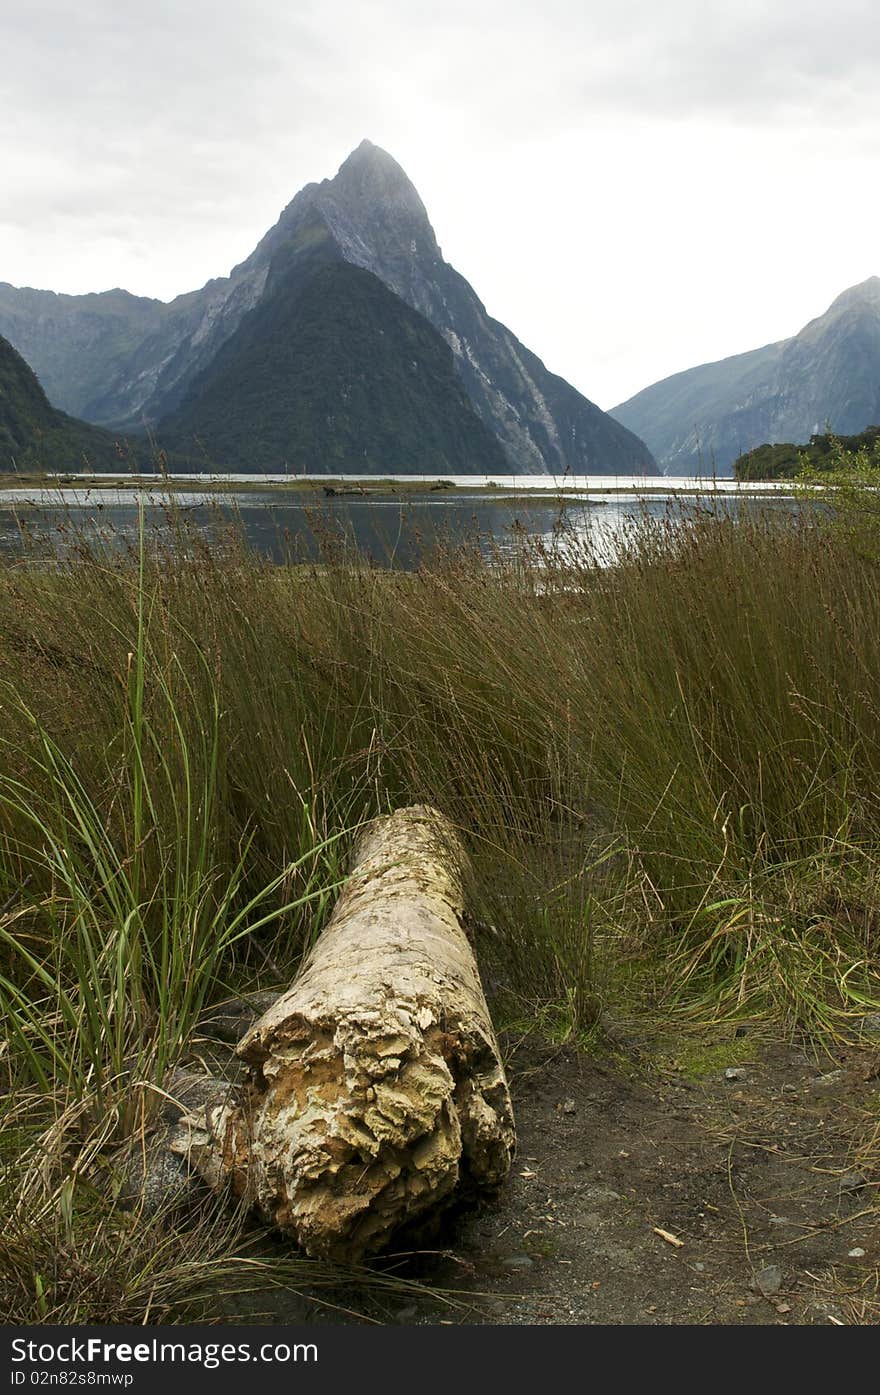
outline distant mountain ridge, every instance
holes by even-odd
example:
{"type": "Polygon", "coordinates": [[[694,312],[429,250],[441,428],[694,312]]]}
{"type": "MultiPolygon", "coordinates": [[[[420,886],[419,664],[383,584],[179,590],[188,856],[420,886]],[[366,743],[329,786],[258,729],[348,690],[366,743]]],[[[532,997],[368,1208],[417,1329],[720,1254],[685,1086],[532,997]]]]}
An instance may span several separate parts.
{"type": "Polygon", "coordinates": [[[161,301],[134,296],[122,289],[76,296],[41,290],[15,287],[0,281],[0,332],[32,366],[52,404],[71,415],[84,416],[95,391],[95,385],[116,373],[118,363],[126,359],[145,338],[159,328],[166,308],[161,301]]]}
{"type": "MultiPolygon", "coordinates": [[[[225,276],[166,304],[115,291],[87,297],[65,297],[0,285],[0,332],[8,335],[51,389],[55,401],[97,423],[129,430],[145,424],[155,429],[162,444],[166,425],[177,442],[187,414],[194,424],[194,394],[202,389],[223,346],[231,341],[250,312],[267,308],[278,287],[319,249],[371,274],[444,339],[452,352],[454,368],[474,412],[499,443],[505,468],[528,473],[657,473],[656,464],[644,443],[544,366],[507,328],[490,317],[470,285],[444,260],[422,201],[400,166],[386,153],[366,140],[350,155],[334,178],[302,188],[248,258],[225,276]]],[[[477,470],[476,458],[447,460],[444,469],[477,470]]],[[[311,403],[303,402],[304,416],[315,418],[311,403]]],[[[222,466],[222,442],[215,463],[222,466]]],[[[461,439],[478,439],[467,431],[461,439]]],[[[288,374],[286,392],[294,386],[288,374]]]]}
{"type": "Polygon", "coordinates": [[[666,474],[729,473],[735,459],[765,443],[802,442],[826,428],[849,436],[880,420],[880,278],[872,277],[838,296],[828,310],[791,338],[713,363],[700,365],[654,384],[611,410],[611,415],[645,439],[666,474]]]}
{"type": "Polygon", "coordinates": [[[77,420],[52,407],[31,368],[6,339],[0,337],[0,473],[52,470],[125,469],[113,436],[101,429],[77,420]]]}

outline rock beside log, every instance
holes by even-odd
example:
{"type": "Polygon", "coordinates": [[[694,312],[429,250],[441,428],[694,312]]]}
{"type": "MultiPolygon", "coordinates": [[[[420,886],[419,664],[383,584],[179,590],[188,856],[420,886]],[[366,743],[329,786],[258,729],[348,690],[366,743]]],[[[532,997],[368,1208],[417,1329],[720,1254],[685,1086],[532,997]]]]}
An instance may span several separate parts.
{"type": "Polygon", "coordinates": [[[360,842],[351,874],[328,923],[297,980],[255,1023],[237,1048],[250,1070],[240,1092],[198,1124],[190,1160],[214,1186],[225,1180],[310,1255],[352,1261],[386,1247],[395,1231],[461,1194],[497,1186],[508,1172],[516,1143],[509,1091],[472,951],[462,928],[464,852],[452,826],[435,811],[415,806],[374,822],[360,842]]]}
{"type": "Polygon", "coordinates": [[[196,1201],[201,1189],[192,1167],[201,1148],[208,1159],[212,1156],[213,1120],[215,1111],[224,1109],[232,1099],[235,1088],[231,1081],[216,1076],[178,1068],[168,1077],[157,1119],[148,1133],[134,1136],[115,1156],[110,1175],[101,1179],[104,1184],[117,1187],[120,1205],[151,1215],[196,1201]]]}

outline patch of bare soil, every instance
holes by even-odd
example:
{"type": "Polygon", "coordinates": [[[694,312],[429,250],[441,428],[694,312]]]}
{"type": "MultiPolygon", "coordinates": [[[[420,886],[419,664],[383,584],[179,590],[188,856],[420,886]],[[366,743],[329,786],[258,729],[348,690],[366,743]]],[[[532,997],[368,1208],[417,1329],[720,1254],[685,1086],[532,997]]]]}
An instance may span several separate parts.
{"type": "Polygon", "coordinates": [[[869,1131],[880,1100],[880,1051],[844,1049],[833,1059],[755,1036],[745,1043],[726,1028],[710,1044],[713,1067],[702,1075],[682,1067],[653,1045],[630,1043],[613,1060],[527,1042],[514,1051],[509,1062],[520,1146],[510,1181],[494,1201],[456,1218],[429,1249],[383,1261],[379,1267],[436,1292],[323,1293],[314,1300],[275,1297],[262,1315],[269,1322],[364,1320],[397,1323],[586,1324],[841,1324],[876,1320],[880,1234],[877,1177],[859,1169],[858,1143],[869,1131]],[[723,1058],[729,1038],[731,1065],[713,1065],[723,1058]]]}

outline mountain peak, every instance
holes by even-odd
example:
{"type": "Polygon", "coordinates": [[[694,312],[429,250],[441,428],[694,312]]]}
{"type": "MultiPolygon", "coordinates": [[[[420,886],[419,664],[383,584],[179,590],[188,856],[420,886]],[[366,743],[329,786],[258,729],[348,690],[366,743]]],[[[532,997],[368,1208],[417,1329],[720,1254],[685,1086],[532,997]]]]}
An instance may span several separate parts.
{"type": "Polygon", "coordinates": [[[355,162],[371,162],[375,164],[388,164],[399,169],[400,167],[389,153],[365,137],[348,157],[344,163],[355,162]]]}
{"type": "Polygon", "coordinates": [[[880,276],[871,276],[864,281],[846,289],[832,303],[828,311],[845,310],[858,305],[867,305],[880,308],[880,276]]]}
{"type": "Polygon", "coordinates": [[[343,162],[334,178],[324,182],[323,187],[328,187],[349,197],[372,200],[393,198],[414,203],[424,212],[420,199],[414,186],[406,173],[397,161],[383,149],[365,138],[343,162]]]}

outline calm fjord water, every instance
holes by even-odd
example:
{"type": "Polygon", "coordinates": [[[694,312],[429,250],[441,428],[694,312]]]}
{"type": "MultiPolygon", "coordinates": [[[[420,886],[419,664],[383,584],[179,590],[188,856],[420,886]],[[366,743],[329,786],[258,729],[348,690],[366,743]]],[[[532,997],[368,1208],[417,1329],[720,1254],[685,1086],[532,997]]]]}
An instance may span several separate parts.
{"type": "MultiPolygon", "coordinates": [[[[99,540],[110,546],[128,546],[137,538],[139,503],[143,501],[147,530],[160,537],[170,535],[176,517],[221,546],[225,530],[236,520],[255,550],[274,560],[314,560],[329,540],[352,543],[380,564],[412,568],[436,542],[477,542],[484,549],[512,550],[524,533],[555,545],[588,538],[602,553],[629,522],[643,515],[676,520],[708,504],[725,512],[738,510],[746,496],[732,481],[658,480],[638,482],[600,477],[556,481],[543,477],[504,477],[488,495],[474,487],[491,481],[460,476],[448,487],[405,496],[390,488],[364,496],[355,493],[325,494],[323,478],[330,489],[353,488],[354,477],[320,477],[316,489],[284,488],[284,477],[226,476],[225,482],[248,483],[241,491],[217,492],[194,479],[172,493],[163,489],[162,480],[145,481],[139,489],[83,486],[65,489],[0,488],[0,553],[21,555],[24,529],[38,547],[65,551],[77,537],[99,540]]],[[[784,489],[766,490],[768,505],[789,507],[784,489]]],[[[400,480],[419,481],[421,477],[408,475],[400,480]]]]}

